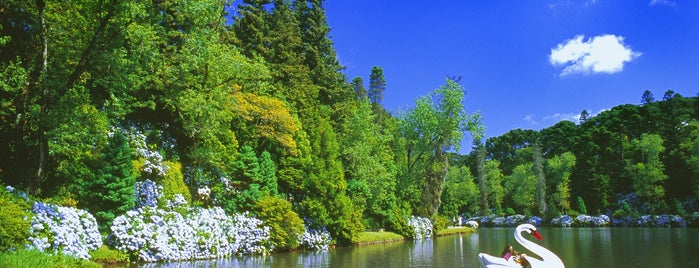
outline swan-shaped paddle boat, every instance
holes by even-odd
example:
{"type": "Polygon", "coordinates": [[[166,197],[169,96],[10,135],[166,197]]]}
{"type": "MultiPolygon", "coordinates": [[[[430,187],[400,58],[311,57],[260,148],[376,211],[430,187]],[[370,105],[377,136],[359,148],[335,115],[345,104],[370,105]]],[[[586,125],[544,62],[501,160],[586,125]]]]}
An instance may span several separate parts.
{"type": "MultiPolygon", "coordinates": [[[[524,238],[521,232],[527,232],[539,240],[543,239],[537,231],[536,227],[530,224],[522,224],[517,226],[514,233],[515,240],[524,247],[541,258],[540,260],[531,256],[525,255],[532,268],[564,268],[565,266],[561,260],[557,255],[545,248],[524,238]]],[[[485,268],[489,268],[516,267],[521,268],[522,266],[514,261],[512,257],[506,260],[502,257],[493,256],[485,253],[479,253],[478,257],[482,267],[485,268]]]]}

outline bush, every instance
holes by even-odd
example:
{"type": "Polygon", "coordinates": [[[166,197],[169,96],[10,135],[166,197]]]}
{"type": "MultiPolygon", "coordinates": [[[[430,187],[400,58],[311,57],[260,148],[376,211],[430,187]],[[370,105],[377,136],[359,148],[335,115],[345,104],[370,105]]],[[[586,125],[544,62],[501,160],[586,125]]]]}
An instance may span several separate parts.
{"type": "Polygon", "coordinates": [[[302,221],[292,209],[291,203],[285,200],[275,196],[268,196],[262,198],[255,204],[254,209],[257,213],[257,217],[263,221],[264,225],[270,227],[270,239],[276,251],[283,251],[297,248],[299,245],[299,241],[298,237],[306,231],[302,221]]]}
{"type": "Polygon", "coordinates": [[[428,238],[432,237],[433,231],[433,224],[429,219],[421,217],[412,216],[407,222],[409,227],[413,228],[415,234],[413,238],[417,240],[428,238]]]}
{"type": "Polygon", "coordinates": [[[30,234],[28,240],[32,243],[27,247],[36,249],[43,252],[58,253],[64,254],[84,259],[89,259],[89,251],[99,248],[102,244],[102,238],[99,232],[96,219],[90,214],[83,210],[73,208],[57,206],[40,202],[35,202],[32,210],[34,214],[31,221],[30,234]]]}
{"type": "Polygon", "coordinates": [[[406,219],[400,212],[399,208],[394,208],[391,215],[389,219],[387,228],[388,230],[399,234],[405,238],[412,238],[416,235],[414,229],[409,226],[406,219]]]}
{"type": "Polygon", "coordinates": [[[7,190],[13,191],[14,189],[10,186],[0,188],[0,251],[4,251],[15,248],[21,248],[26,244],[30,225],[26,219],[29,217],[28,209],[28,205],[25,200],[7,190]]]}
{"type": "Polygon", "coordinates": [[[198,208],[191,208],[185,215],[181,212],[184,208],[173,210],[167,210],[146,206],[129,212],[114,219],[110,241],[116,249],[127,252],[139,260],[148,262],[165,261],[175,261],[224,257],[236,254],[267,254],[271,249],[269,227],[262,227],[262,221],[243,214],[228,216],[219,206],[208,209],[198,208]]]}
{"type": "Polygon", "coordinates": [[[436,233],[442,230],[448,228],[446,227],[450,224],[450,220],[447,218],[439,215],[435,215],[432,221],[433,223],[433,232],[436,233]]]}
{"type": "Polygon", "coordinates": [[[111,249],[108,246],[104,245],[98,249],[90,252],[91,260],[102,263],[114,263],[125,262],[129,261],[128,254],[117,250],[111,249]]]}
{"type": "Polygon", "coordinates": [[[191,202],[192,197],[188,187],[187,186],[184,181],[184,176],[182,172],[181,164],[178,162],[174,162],[164,161],[163,164],[166,168],[163,170],[166,170],[165,174],[162,179],[162,184],[163,188],[162,191],[163,197],[167,200],[173,199],[176,195],[180,194],[188,203],[191,202]]]}
{"type": "Polygon", "coordinates": [[[311,229],[308,227],[306,227],[306,231],[299,237],[301,247],[305,249],[316,250],[327,250],[332,242],[332,238],[329,232],[325,228],[317,229],[311,229]]]}

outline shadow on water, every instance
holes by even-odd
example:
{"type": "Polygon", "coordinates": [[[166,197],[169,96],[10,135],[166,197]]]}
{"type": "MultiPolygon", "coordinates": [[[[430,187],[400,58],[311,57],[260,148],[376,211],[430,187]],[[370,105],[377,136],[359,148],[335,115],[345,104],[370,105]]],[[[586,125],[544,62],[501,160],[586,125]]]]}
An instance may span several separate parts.
{"type": "MultiPolygon", "coordinates": [[[[476,255],[482,251],[496,256],[501,252],[505,244],[511,244],[518,250],[533,255],[518,244],[513,237],[513,228],[480,228],[477,233],[454,235],[419,241],[396,242],[366,246],[342,248],[321,252],[299,252],[277,253],[270,256],[252,256],[221,259],[171,263],[156,263],[142,264],[137,267],[162,268],[211,267],[365,267],[373,268],[386,267],[479,267],[476,255]]],[[[699,229],[684,228],[561,228],[544,227],[539,229],[544,238],[539,244],[554,251],[569,267],[699,267],[699,258],[694,257],[699,241],[699,229]]]]}

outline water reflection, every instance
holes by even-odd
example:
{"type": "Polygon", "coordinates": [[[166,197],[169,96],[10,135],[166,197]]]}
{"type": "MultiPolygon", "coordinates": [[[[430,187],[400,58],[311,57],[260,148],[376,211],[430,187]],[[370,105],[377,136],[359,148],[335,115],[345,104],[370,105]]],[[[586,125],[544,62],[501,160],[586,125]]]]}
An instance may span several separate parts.
{"type": "MultiPolygon", "coordinates": [[[[159,264],[145,264],[141,267],[157,268],[212,267],[365,267],[373,268],[388,267],[478,267],[477,254],[483,252],[498,255],[506,243],[514,245],[516,249],[530,254],[515,241],[512,235],[514,228],[482,228],[477,233],[465,235],[457,235],[413,242],[398,242],[368,246],[335,249],[323,252],[295,252],[274,254],[270,256],[256,256],[200,261],[159,264]]],[[[699,229],[685,228],[670,229],[662,228],[539,228],[544,240],[536,242],[557,254],[568,267],[699,267],[699,259],[694,256],[699,240],[699,229]]]]}

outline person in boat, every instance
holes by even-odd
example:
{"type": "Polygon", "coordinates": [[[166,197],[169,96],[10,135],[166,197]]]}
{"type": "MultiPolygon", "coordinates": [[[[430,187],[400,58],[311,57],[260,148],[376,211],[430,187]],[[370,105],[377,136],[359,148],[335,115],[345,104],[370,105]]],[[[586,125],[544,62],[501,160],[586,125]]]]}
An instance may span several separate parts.
{"type": "Polygon", "coordinates": [[[512,245],[508,244],[507,243],[501,255],[506,261],[510,261],[510,258],[512,258],[514,254],[514,250],[512,245]]]}
{"type": "Polygon", "coordinates": [[[526,254],[522,254],[519,252],[514,250],[513,246],[509,244],[507,244],[504,249],[502,254],[501,255],[505,260],[509,262],[512,261],[516,263],[521,265],[523,267],[531,267],[531,265],[526,258],[526,254]]]}
{"type": "Polygon", "coordinates": [[[526,254],[520,253],[517,251],[513,251],[512,257],[514,262],[520,264],[522,267],[527,268],[531,268],[531,265],[526,258],[526,254]]]}

